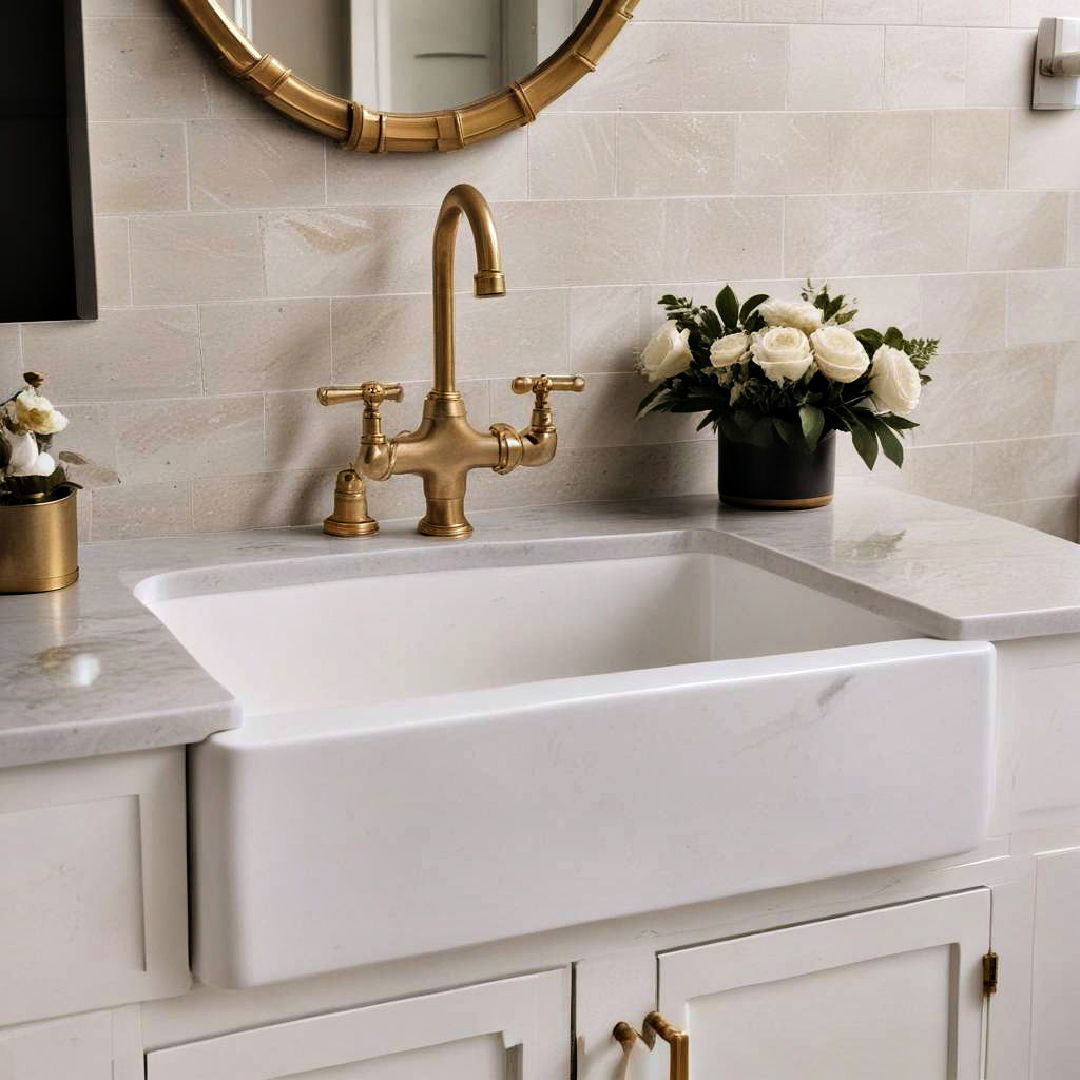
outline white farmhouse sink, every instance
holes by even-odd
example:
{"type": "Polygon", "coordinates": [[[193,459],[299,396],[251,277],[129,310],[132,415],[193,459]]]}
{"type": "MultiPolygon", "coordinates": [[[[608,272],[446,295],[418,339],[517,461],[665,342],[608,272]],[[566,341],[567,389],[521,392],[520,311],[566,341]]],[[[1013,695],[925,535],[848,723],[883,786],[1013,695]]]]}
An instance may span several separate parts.
{"type": "Polygon", "coordinates": [[[380,561],[328,558],[274,564],[274,588],[226,569],[166,575],[141,583],[139,595],[204,667],[238,698],[246,714],[242,728],[214,736],[191,754],[197,974],[212,985],[241,987],[955,853],[984,839],[990,770],[992,645],[917,640],[902,626],[729,558],[693,552],[631,557],[613,541],[582,560],[582,547],[474,544],[436,554],[394,551],[380,561]]]}

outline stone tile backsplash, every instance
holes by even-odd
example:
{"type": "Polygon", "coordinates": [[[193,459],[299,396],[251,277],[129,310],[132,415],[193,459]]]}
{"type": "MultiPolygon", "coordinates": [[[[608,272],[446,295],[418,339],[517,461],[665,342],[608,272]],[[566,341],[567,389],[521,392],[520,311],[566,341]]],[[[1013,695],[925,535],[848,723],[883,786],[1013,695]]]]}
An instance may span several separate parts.
{"type": "MultiPolygon", "coordinates": [[[[555,464],[505,477],[475,473],[470,496],[476,508],[712,490],[715,448],[686,417],[632,418],[642,386],[631,372],[635,353],[660,316],[654,298],[670,288],[708,298],[724,283],[791,291],[810,273],[856,294],[868,322],[896,322],[942,338],[944,347],[904,472],[880,465],[880,483],[981,509],[1075,539],[1080,459],[1080,113],[1034,114],[1027,109],[1034,31],[1044,0],[640,0],[637,17],[600,66],[528,129],[453,155],[351,155],[279,118],[220,74],[165,0],[84,0],[101,314],[99,322],[0,326],[0,370],[9,384],[25,366],[49,371],[53,396],[72,412],[71,443],[120,468],[123,486],[89,492],[91,537],[101,539],[312,523],[326,514],[333,475],[354,449],[359,410],[317,408],[315,385],[375,378],[407,382],[407,403],[385,409],[392,431],[415,420],[430,368],[429,242],[437,204],[453,182],[472,181],[495,203],[510,294],[499,302],[459,297],[459,369],[476,423],[527,419],[528,403],[507,388],[515,373],[572,371],[594,377],[586,395],[559,398],[563,439],[555,464]]],[[[381,518],[420,513],[419,487],[405,479],[371,487],[371,506],[381,518]]],[[[472,260],[463,240],[458,286],[469,288],[472,260]]],[[[1054,13],[1080,16],[1080,0],[1058,0],[1054,13]]],[[[841,472],[863,469],[845,448],[841,472]]]]}

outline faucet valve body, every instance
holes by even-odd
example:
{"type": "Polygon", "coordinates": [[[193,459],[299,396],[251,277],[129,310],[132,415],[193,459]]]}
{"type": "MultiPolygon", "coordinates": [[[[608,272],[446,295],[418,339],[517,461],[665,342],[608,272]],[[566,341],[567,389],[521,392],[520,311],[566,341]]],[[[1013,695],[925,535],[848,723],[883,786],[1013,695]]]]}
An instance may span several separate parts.
{"type": "Polygon", "coordinates": [[[334,511],[324,522],[324,532],[332,536],[350,538],[375,535],[379,530],[379,523],[368,514],[365,482],[362,476],[350,467],[339,472],[334,491],[334,511]]]}

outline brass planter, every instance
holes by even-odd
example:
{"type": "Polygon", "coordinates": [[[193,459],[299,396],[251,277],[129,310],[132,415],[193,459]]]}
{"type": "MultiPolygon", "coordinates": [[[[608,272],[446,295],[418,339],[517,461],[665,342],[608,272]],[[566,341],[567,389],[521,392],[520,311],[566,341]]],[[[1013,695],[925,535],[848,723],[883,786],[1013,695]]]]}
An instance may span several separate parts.
{"type": "Polygon", "coordinates": [[[78,577],[77,493],[75,488],[58,488],[59,496],[46,501],[21,505],[0,505],[0,594],[33,593],[59,590],[73,583],[78,577]]]}

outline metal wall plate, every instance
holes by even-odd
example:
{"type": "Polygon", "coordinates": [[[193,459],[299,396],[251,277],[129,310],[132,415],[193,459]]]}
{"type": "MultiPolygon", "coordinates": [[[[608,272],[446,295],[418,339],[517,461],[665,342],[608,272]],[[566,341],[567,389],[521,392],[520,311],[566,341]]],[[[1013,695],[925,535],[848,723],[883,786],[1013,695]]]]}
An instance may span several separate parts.
{"type": "Polygon", "coordinates": [[[1032,108],[1036,110],[1068,110],[1080,107],[1080,78],[1064,75],[1047,75],[1043,73],[1047,65],[1067,54],[1080,52],[1080,18],[1042,18],[1039,29],[1034,67],[1032,108]]]}

